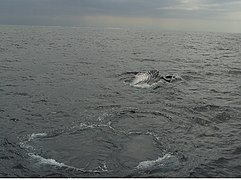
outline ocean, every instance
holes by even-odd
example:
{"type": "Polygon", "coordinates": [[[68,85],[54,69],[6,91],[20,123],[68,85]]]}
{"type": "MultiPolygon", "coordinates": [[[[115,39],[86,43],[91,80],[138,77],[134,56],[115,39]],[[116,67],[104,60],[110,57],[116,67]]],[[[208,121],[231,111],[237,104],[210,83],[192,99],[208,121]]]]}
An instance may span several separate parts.
{"type": "Polygon", "coordinates": [[[118,28],[87,28],[20,26],[6,26],[0,25],[0,177],[241,177],[241,34],[229,33],[199,32],[175,32],[118,28]],[[161,76],[176,74],[178,81],[162,82],[155,85],[137,86],[133,85],[132,81],[138,74],[156,69],[161,76]]]}

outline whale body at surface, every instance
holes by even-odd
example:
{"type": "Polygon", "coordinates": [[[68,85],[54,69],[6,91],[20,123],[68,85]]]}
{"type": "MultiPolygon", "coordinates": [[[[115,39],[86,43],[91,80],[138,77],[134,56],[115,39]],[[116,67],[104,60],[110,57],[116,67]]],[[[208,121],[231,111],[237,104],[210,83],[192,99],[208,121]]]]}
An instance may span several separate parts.
{"type": "Polygon", "coordinates": [[[130,85],[137,87],[141,87],[143,88],[153,86],[160,82],[166,82],[170,83],[179,78],[180,78],[176,73],[172,75],[161,76],[159,72],[160,71],[154,70],[149,70],[151,71],[140,72],[135,75],[133,80],[131,81],[130,85]]]}

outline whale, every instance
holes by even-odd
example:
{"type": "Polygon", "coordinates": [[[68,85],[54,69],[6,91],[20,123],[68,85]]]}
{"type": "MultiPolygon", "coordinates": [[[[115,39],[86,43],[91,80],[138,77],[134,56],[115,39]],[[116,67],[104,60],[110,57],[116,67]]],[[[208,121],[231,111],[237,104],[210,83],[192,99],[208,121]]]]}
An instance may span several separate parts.
{"type": "Polygon", "coordinates": [[[136,86],[145,85],[149,86],[154,84],[162,80],[166,82],[171,83],[177,76],[177,74],[162,76],[160,75],[159,71],[155,70],[149,70],[151,71],[147,71],[136,73],[133,80],[132,79],[131,85],[136,86]]]}

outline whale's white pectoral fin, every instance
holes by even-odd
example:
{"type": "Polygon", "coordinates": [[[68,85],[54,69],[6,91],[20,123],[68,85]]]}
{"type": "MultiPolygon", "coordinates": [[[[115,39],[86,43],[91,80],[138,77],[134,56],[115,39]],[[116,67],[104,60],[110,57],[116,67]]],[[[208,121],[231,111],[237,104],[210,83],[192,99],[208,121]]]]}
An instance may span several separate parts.
{"type": "Polygon", "coordinates": [[[135,77],[133,81],[132,82],[133,85],[140,83],[142,83],[146,82],[150,79],[150,75],[147,73],[137,73],[139,74],[135,75],[135,77]]]}
{"type": "Polygon", "coordinates": [[[170,83],[177,80],[182,78],[176,74],[176,73],[172,75],[160,76],[159,71],[155,70],[150,70],[152,71],[141,72],[137,73],[134,77],[134,78],[130,84],[132,86],[145,88],[147,87],[151,87],[156,85],[161,82],[166,82],[170,83]]]}
{"type": "Polygon", "coordinates": [[[135,77],[132,82],[131,84],[132,86],[143,87],[149,87],[153,84],[157,83],[161,78],[160,79],[159,72],[156,70],[150,70],[152,71],[142,72],[141,72],[135,75],[135,77]]]}

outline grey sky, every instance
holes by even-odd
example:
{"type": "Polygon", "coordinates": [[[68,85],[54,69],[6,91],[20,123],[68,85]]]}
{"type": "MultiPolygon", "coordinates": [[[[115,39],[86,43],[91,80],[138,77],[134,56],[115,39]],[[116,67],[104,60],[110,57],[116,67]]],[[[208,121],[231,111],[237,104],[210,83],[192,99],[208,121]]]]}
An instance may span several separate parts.
{"type": "Polygon", "coordinates": [[[241,32],[241,0],[0,0],[0,24],[50,25],[71,26],[86,26],[109,27],[125,27],[158,28],[168,30],[193,30],[237,32],[241,32]]]}

